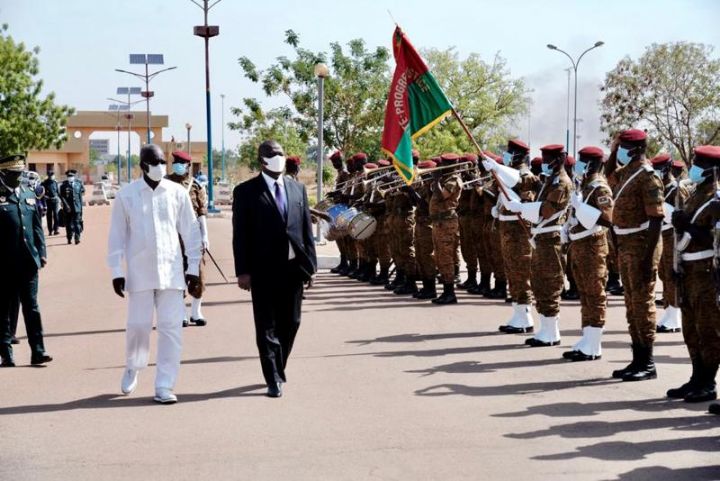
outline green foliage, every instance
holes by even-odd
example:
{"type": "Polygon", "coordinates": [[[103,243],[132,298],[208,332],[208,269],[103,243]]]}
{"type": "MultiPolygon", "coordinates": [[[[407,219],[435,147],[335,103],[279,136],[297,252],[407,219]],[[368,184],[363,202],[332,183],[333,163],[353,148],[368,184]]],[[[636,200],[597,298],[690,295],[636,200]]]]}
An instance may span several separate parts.
{"type": "Polygon", "coordinates": [[[720,143],[720,60],[711,58],[713,46],[684,42],[652,44],[636,62],[628,57],[621,60],[613,70],[607,73],[603,87],[604,97],[602,101],[602,129],[607,135],[608,143],[619,131],[632,127],[643,128],[662,145],[675,150],[688,163],[695,145],[720,143]]]}
{"type": "Polygon", "coordinates": [[[95,166],[100,158],[101,157],[99,153],[94,149],[91,148],[89,151],[89,163],[91,166],[95,166]]]}
{"type": "Polygon", "coordinates": [[[248,57],[240,57],[239,62],[246,78],[262,85],[264,93],[270,98],[283,97],[290,101],[291,107],[273,109],[267,112],[263,110],[259,101],[255,99],[245,99],[242,107],[233,109],[233,113],[241,119],[237,122],[231,123],[230,127],[247,135],[250,139],[247,153],[240,155],[244,161],[255,146],[272,135],[285,135],[285,142],[280,138],[276,138],[285,148],[286,152],[292,153],[297,146],[289,142],[298,142],[307,145],[316,138],[318,80],[313,72],[317,63],[329,63],[330,74],[324,81],[324,141],[327,149],[340,149],[346,152],[365,151],[372,156],[379,154],[379,145],[383,123],[385,103],[389,83],[388,50],[381,47],[371,50],[367,49],[362,39],[351,40],[347,45],[349,53],[338,42],[330,43],[330,52],[314,52],[300,47],[299,35],[289,29],[286,33],[285,43],[292,47],[294,52],[293,58],[277,57],[276,62],[264,70],[259,70],[248,57]]]}
{"type": "MultiPolygon", "coordinates": [[[[444,50],[432,49],[423,50],[422,54],[440,85],[470,129],[478,143],[482,146],[506,143],[513,123],[526,113],[530,102],[527,89],[522,79],[515,79],[511,77],[504,58],[496,54],[491,63],[484,62],[478,54],[473,53],[461,60],[453,47],[444,50]]],[[[418,139],[417,146],[423,157],[428,157],[448,151],[459,152],[469,152],[475,150],[459,124],[454,118],[450,117],[418,139]]]]}
{"type": "Polygon", "coordinates": [[[32,149],[60,148],[67,139],[65,129],[67,118],[74,111],[69,107],[55,104],[55,97],[52,92],[45,97],[41,96],[43,81],[36,78],[39,74],[38,47],[28,51],[23,43],[17,43],[7,32],[8,26],[4,24],[0,30],[0,107],[0,155],[7,155],[17,153],[24,153],[32,149]]]}

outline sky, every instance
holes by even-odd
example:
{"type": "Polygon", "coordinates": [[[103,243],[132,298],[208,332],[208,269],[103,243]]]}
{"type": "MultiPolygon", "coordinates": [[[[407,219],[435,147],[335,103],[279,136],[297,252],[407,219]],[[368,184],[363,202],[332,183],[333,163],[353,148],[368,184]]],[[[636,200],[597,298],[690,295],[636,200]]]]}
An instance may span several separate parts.
{"type": "MultiPolygon", "coordinates": [[[[220,94],[225,94],[225,122],[231,121],[230,106],[239,106],[244,97],[254,97],[271,106],[278,102],[266,100],[258,86],[245,79],[236,59],[247,55],[260,69],[271,65],[276,57],[293,53],[283,42],[283,32],[291,28],[300,35],[301,47],[327,51],[330,43],[363,38],[369,47],[389,46],[394,25],[388,10],[418,48],[456,48],[462,57],[474,52],[489,62],[497,51],[504,57],[513,77],[523,77],[532,92],[533,105],[529,116],[518,124],[518,135],[529,142],[534,150],[548,143],[565,143],[569,59],[545,47],[549,42],[575,56],[601,39],[605,45],[587,54],[578,70],[578,146],[600,144],[598,92],[605,74],[625,56],[637,59],[651,43],[686,41],[720,46],[720,0],[577,0],[476,0],[472,1],[384,0],[357,1],[223,0],[210,11],[209,24],[220,25],[220,35],[210,41],[213,145],[220,149],[222,127],[220,94]]],[[[188,0],[0,0],[0,23],[9,23],[9,34],[30,46],[40,46],[40,75],[47,91],[55,91],[58,101],[82,110],[106,110],[117,86],[141,86],[134,78],[114,71],[118,68],[130,70],[129,53],[163,53],[166,66],[178,66],[176,70],[160,74],[150,85],[156,93],[151,102],[151,113],[169,115],[170,126],[164,130],[163,139],[185,139],[185,122],[193,124],[192,139],[206,139],[203,39],[192,35],[192,26],[202,24],[202,10],[188,0]]],[[[225,128],[225,148],[235,148],[240,140],[238,133],[225,128]]],[[[111,152],[115,151],[115,133],[96,133],[93,138],[111,138],[111,152]]],[[[135,151],[140,140],[134,135],[135,151]]]]}

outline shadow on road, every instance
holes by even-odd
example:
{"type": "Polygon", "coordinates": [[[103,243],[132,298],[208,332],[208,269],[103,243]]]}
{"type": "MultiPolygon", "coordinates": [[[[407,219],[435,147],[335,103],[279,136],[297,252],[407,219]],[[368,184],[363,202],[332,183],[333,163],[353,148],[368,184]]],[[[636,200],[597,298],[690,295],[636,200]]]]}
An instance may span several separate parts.
{"type": "Polygon", "coordinates": [[[486,363],[474,361],[464,361],[422,369],[404,371],[410,373],[418,373],[427,376],[439,373],[462,374],[462,373],[475,374],[494,372],[506,369],[540,367],[561,364],[566,364],[569,362],[560,358],[551,358],[553,359],[529,360],[524,360],[504,362],[486,363]]]}
{"type": "Polygon", "coordinates": [[[500,335],[504,335],[499,332],[460,332],[456,333],[424,334],[414,333],[380,337],[374,339],[345,341],[349,344],[356,344],[362,346],[377,343],[402,343],[421,342],[437,340],[459,339],[474,338],[500,335]]]}
{"type": "Polygon", "coordinates": [[[539,382],[501,385],[495,386],[469,386],[461,384],[441,384],[425,388],[415,391],[415,394],[419,396],[438,397],[456,395],[469,396],[503,396],[520,395],[576,388],[581,387],[594,387],[612,384],[616,384],[618,380],[603,378],[566,381],[539,382]]]}
{"type": "Polygon", "coordinates": [[[703,404],[691,404],[670,400],[666,398],[655,398],[655,399],[607,401],[582,403],[574,402],[562,402],[528,407],[523,411],[493,414],[492,417],[521,417],[535,415],[542,415],[550,417],[587,417],[597,415],[601,413],[628,410],[643,412],[660,413],[675,409],[681,409],[689,411],[705,411],[708,407],[703,404]]]}
{"type": "MultiPolygon", "coordinates": [[[[182,360],[180,364],[185,365],[203,364],[212,363],[238,362],[258,359],[258,356],[221,356],[219,357],[204,358],[196,359],[182,360]]],[[[118,369],[125,369],[124,365],[121,366],[112,366],[93,368],[86,368],[87,371],[118,369]]],[[[149,363],[148,367],[155,367],[156,363],[149,363]]]]}
{"type": "Polygon", "coordinates": [[[605,480],[604,481],[689,481],[717,481],[720,477],[720,465],[713,466],[709,466],[686,468],[669,468],[661,466],[657,466],[637,468],[633,470],[619,475],[617,478],[605,480]]]}

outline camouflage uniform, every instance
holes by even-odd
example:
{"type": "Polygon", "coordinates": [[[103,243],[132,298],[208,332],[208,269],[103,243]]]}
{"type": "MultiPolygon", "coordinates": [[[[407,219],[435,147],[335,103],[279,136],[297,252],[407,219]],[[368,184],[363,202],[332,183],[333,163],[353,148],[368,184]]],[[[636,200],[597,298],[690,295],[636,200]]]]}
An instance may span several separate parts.
{"type": "Polygon", "coordinates": [[[448,175],[441,180],[442,190],[438,188],[437,181],[433,180],[431,184],[431,194],[429,206],[429,210],[432,222],[433,244],[436,266],[440,274],[443,284],[453,284],[455,275],[455,254],[457,250],[459,224],[456,211],[462,188],[462,182],[459,175],[448,175]]]}
{"type": "MultiPolygon", "coordinates": [[[[673,273],[674,251],[674,230],[670,222],[664,222],[662,229],[662,250],[659,268],[659,276],[662,281],[663,287],[663,302],[665,307],[671,306],[675,307],[679,307],[677,301],[677,288],[673,273]]],[[[673,206],[675,205],[676,198],[679,194],[679,204],[682,208],[689,194],[686,187],[673,180],[672,182],[665,186],[664,196],[665,202],[673,206]]]]}
{"type": "Polygon", "coordinates": [[[474,248],[478,266],[482,276],[489,276],[492,270],[489,264],[489,257],[486,250],[484,239],[485,224],[487,220],[485,216],[485,199],[483,195],[483,191],[481,187],[476,187],[471,190],[470,217],[471,241],[474,248]]]}
{"type": "Polygon", "coordinates": [[[476,272],[478,269],[478,258],[475,240],[473,233],[473,226],[475,219],[471,210],[471,205],[472,199],[475,195],[475,191],[471,189],[464,189],[461,193],[457,210],[459,229],[459,244],[463,259],[469,272],[476,272]]]}
{"type": "Polygon", "coordinates": [[[401,269],[408,278],[416,278],[416,258],[415,249],[413,243],[413,238],[415,226],[415,214],[413,204],[408,193],[399,190],[394,196],[392,204],[393,211],[392,222],[393,226],[392,233],[396,246],[396,252],[393,254],[398,268],[401,269]]]}
{"type": "MultiPolygon", "coordinates": [[[[332,232],[331,236],[336,238],[335,241],[339,251],[342,256],[349,260],[350,258],[350,245],[352,239],[341,233],[334,227],[330,227],[332,232]]],[[[336,191],[339,185],[351,179],[351,174],[347,170],[343,170],[338,173],[336,181],[336,191]]]]}
{"type": "Polygon", "coordinates": [[[422,184],[416,191],[425,201],[418,204],[415,214],[415,219],[414,244],[416,255],[417,272],[420,277],[425,280],[434,278],[437,271],[433,254],[433,228],[430,216],[429,206],[430,194],[429,184],[422,184]]]}
{"type": "Polygon", "coordinates": [[[483,187],[483,216],[484,220],[483,227],[483,249],[486,254],[488,269],[494,276],[496,284],[499,282],[506,282],[502,249],[502,244],[498,222],[492,215],[492,210],[497,200],[498,192],[498,188],[495,181],[487,182],[483,187]]]}

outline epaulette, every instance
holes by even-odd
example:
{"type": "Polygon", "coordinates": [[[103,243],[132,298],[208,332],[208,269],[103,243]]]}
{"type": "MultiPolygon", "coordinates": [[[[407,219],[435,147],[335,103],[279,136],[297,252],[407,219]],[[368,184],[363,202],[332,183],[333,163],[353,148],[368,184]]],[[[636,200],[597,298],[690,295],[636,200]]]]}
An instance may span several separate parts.
{"type": "Polygon", "coordinates": [[[654,173],[654,171],[653,167],[649,164],[645,163],[642,168],[647,172],[654,173]]]}

